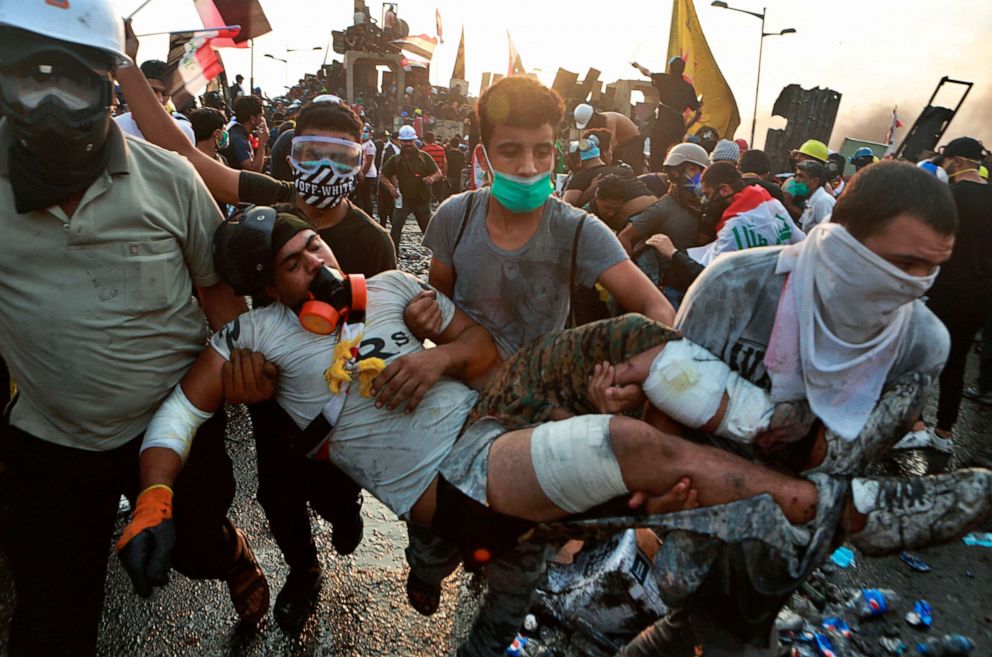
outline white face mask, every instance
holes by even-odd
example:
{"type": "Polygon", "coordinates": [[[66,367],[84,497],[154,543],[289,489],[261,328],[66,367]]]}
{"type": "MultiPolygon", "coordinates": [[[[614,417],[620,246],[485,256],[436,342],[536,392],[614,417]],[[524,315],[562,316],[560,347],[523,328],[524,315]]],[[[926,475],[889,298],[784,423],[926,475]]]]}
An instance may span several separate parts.
{"type": "Polygon", "coordinates": [[[893,322],[898,311],[907,304],[923,296],[932,285],[939,271],[937,267],[928,276],[913,276],[904,272],[873,252],[856,239],[844,228],[836,224],[823,224],[825,229],[812,231],[806,240],[815,240],[805,248],[815,247],[819,264],[814,273],[814,286],[818,308],[828,329],[842,340],[852,343],[859,343],[872,339],[893,322]]]}

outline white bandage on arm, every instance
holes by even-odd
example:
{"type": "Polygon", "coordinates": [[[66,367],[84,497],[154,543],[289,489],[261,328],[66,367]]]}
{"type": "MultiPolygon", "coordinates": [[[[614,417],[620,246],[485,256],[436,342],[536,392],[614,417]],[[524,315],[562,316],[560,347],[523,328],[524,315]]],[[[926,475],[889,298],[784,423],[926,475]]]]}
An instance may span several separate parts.
{"type": "Polygon", "coordinates": [[[151,420],[145,432],[140,452],[152,447],[167,448],[177,453],[184,463],[189,453],[194,435],[202,424],[212,417],[213,413],[200,410],[189,401],[179,384],[160,407],[151,420]]]}
{"type": "Polygon", "coordinates": [[[645,394],[654,406],[686,427],[698,428],[715,418],[725,392],[728,396],[728,403],[724,417],[715,433],[720,436],[747,443],[769,425],[773,407],[769,394],[732,371],[728,365],[704,348],[686,339],[668,342],[652,363],[649,374],[642,386],[645,394]]]}
{"type": "Polygon", "coordinates": [[[609,426],[611,415],[585,415],[540,425],[534,429],[531,438],[531,458],[540,487],[551,502],[568,513],[579,513],[629,492],[623,480],[620,468],[610,441],[609,426]]]}

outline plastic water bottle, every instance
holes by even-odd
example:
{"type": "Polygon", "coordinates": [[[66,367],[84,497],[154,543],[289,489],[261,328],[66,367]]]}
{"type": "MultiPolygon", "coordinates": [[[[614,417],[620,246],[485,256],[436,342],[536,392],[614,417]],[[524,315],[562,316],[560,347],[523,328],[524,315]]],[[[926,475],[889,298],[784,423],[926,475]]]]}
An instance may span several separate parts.
{"type": "Polygon", "coordinates": [[[528,653],[524,650],[530,641],[529,635],[537,629],[538,625],[536,618],[533,614],[528,614],[525,618],[523,628],[516,635],[514,640],[505,652],[505,657],[526,657],[528,653]]]}
{"type": "Polygon", "coordinates": [[[397,186],[397,196],[395,197],[394,206],[397,209],[403,209],[403,200],[402,193],[397,186]]]}
{"type": "Polygon", "coordinates": [[[917,643],[916,650],[922,655],[938,657],[957,655],[964,655],[972,651],[975,646],[974,642],[969,638],[963,635],[957,634],[944,635],[942,638],[931,638],[924,642],[917,643]]]}
{"type": "Polygon", "coordinates": [[[846,607],[855,612],[861,619],[883,615],[897,602],[898,596],[895,591],[887,589],[860,589],[846,602],[846,607]]]}

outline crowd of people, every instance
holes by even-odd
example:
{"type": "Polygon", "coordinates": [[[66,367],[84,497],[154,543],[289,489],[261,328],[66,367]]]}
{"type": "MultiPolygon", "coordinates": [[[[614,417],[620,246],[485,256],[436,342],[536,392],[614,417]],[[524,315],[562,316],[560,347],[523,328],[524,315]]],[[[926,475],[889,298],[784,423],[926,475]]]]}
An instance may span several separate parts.
{"type": "Polygon", "coordinates": [[[679,645],[717,651],[770,650],[773,622],[787,599],[842,540],[875,557],[950,541],[992,515],[992,471],[975,468],[911,478],[874,477],[870,466],[899,445],[951,450],[968,349],[991,311],[992,255],[987,229],[992,193],[979,171],[988,153],[975,138],[953,139],[922,166],[855,155],[853,177],[821,141],[807,140],[794,154],[794,170],[776,177],[764,152],[702,127],[687,136],[697,117],[676,59],[652,79],[666,94],[647,135],[620,115],[581,104],[568,113],[560,96],[530,77],[505,77],[481,93],[472,122],[478,132],[442,143],[421,122],[385,132],[317,80],[281,110],[248,93],[231,104],[171,113],[158,62],[133,66],[139,44],[108,0],[77,0],[2,13],[0,59],[0,351],[16,390],[0,425],[0,453],[9,509],[1,530],[18,600],[9,631],[10,655],[95,654],[115,515],[122,494],[134,508],[115,549],[139,596],[148,597],[176,570],[191,578],[226,581],[237,618],[253,626],[270,612],[269,581],[245,534],[229,517],[236,482],[224,443],[224,403],[248,403],[257,451],[257,497],[290,574],[270,606],[283,629],[297,632],[316,605],[323,580],[308,510],[330,522],[335,553],[351,554],[363,541],[362,490],[371,493],[408,525],[408,602],[427,617],[437,611],[444,581],[459,566],[485,574],[488,589],[459,656],[502,655],[529,610],[554,543],[533,530],[543,524],[611,514],[613,527],[649,525],[666,537],[655,562],[671,566],[657,579],[670,613],[631,641],[622,656],[678,654],[679,645]],[[425,281],[396,269],[411,214],[432,257],[425,281]],[[937,427],[922,425],[922,404],[940,381],[937,427]],[[52,26],[85,15],[85,29],[62,35],[52,26]],[[129,111],[112,118],[116,82],[129,111]],[[283,124],[271,135],[266,113],[280,110],[283,124]]]}

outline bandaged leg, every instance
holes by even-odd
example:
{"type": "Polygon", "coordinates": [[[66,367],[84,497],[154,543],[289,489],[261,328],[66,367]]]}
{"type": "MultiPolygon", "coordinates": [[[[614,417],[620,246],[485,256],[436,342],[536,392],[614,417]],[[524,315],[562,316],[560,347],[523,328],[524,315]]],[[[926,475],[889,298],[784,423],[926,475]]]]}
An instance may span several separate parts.
{"type": "Polygon", "coordinates": [[[700,428],[717,418],[725,393],[727,397],[726,408],[714,433],[723,437],[748,444],[760,433],[768,428],[774,407],[769,394],[732,371],[727,364],[703,348],[687,339],[668,343],[651,364],[650,371],[643,384],[644,393],[655,407],[687,427],[700,428]]]}
{"type": "Polygon", "coordinates": [[[619,464],[612,448],[610,438],[610,415],[584,415],[562,421],[543,424],[534,429],[530,442],[531,457],[539,485],[548,499],[558,507],[571,513],[579,513],[629,492],[624,482],[619,464]]]}

